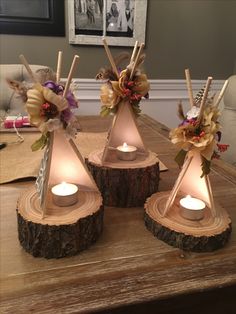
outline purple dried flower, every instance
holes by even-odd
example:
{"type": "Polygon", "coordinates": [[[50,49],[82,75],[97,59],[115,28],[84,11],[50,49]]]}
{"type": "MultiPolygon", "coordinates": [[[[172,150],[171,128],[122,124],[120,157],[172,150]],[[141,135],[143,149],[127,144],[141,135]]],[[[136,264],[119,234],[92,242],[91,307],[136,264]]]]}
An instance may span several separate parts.
{"type": "Polygon", "coordinates": [[[78,108],[78,103],[73,94],[71,91],[68,91],[67,96],[66,94],[66,98],[69,104],[70,108],[78,108]]]}
{"type": "Polygon", "coordinates": [[[189,120],[187,119],[183,120],[179,125],[180,126],[184,126],[189,124],[189,120]]]}
{"type": "MultiPolygon", "coordinates": [[[[78,108],[78,103],[73,94],[71,91],[68,91],[66,98],[69,104],[69,107],[64,110],[60,113],[60,120],[65,123],[68,124],[71,120],[73,116],[74,116],[72,111],[70,110],[73,109],[78,108]]],[[[54,83],[56,82],[50,81],[46,81],[44,84],[44,86],[52,90],[55,94],[60,95],[62,95],[64,90],[64,87],[61,85],[54,83]]]]}
{"type": "Polygon", "coordinates": [[[73,116],[73,114],[71,110],[69,109],[71,108],[66,108],[66,109],[62,111],[60,116],[61,120],[62,121],[67,123],[67,125],[73,116]]]}
{"type": "Polygon", "coordinates": [[[53,92],[57,94],[61,94],[63,92],[64,88],[63,86],[55,83],[56,82],[50,81],[46,81],[43,85],[48,88],[52,90],[53,92]]]}

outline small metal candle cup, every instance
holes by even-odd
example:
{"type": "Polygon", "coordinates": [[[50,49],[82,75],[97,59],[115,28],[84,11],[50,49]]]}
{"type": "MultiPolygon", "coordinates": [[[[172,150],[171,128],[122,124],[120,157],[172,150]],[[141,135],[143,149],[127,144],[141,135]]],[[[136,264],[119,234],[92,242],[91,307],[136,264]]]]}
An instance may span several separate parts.
{"type": "Polygon", "coordinates": [[[126,161],[131,161],[136,159],[137,152],[137,148],[134,146],[127,145],[127,143],[123,143],[123,145],[122,146],[118,146],[116,151],[118,159],[126,161]]]}
{"type": "Polygon", "coordinates": [[[181,199],[180,202],[180,210],[181,216],[189,220],[201,220],[204,216],[204,211],[206,206],[204,202],[202,200],[195,198],[194,198],[189,195],[187,195],[187,196],[181,199]]]}
{"type": "Polygon", "coordinates": [[[70,206],[78,202],[78,188],[75,184],[65,183],[67,182],[63,182],[59,184],[52,187],[51,191],[52,193],[52,197],[54,204],[61,207],[65,207],[70,206]]]}

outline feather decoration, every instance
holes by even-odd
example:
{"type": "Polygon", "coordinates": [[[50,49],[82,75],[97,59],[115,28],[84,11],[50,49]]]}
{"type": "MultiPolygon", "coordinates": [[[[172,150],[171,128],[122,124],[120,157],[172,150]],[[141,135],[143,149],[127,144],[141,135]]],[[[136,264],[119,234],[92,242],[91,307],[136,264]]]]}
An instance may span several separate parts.
{"type": "Polygon", "coordinates": [[[101,68],[95,78],[97,79],[95,80],[107,80],[116,81],[117,79],[116,75],[112,69],[110,68],[101,68]]]}
{"type": "MultiPolygon", "coordinates": [[[[145,54],[142,54],[139,58],[137,62],[136,68],[135,70],[134,77],[135,77],[141,74],[140,67],[143,63],[145,59],[145,54]]],[[[127,67],[127,76],[130,76],[130,74],[132,70],[134,63],[135,62],[131,62],[127,67]]]]}
{"type": "MultiPolygon", "coordinates": [[[[116,75],[113,70],[109,67],[104,67],[102,68],[101,68],[95,78],[97,79],[95,80],[104,80],[117,81],[117,79],[116,75]]],[[[126,61],[130,60],[130,54],[125,52],[123,52],[114,58],[114,61],[118,69],[120,66],[120,65],[126,61]]],[[[142,54],[139,58],[138,62],[137,63],[137,69],[135,72],[139,71],[138,68],[143,63],[145,58],[145,54],[142,54]]],[[[127,76],[129,76],[131,72],[133,66],[133,62],[127,66],[127,76]]],[[[139,73],[133,76],[135,76],[141,73],[137,72],[139,73]]]]}
{"type": "Polygon", "coordinates": [[[185,116],[183,110],[182,101],[180,101],[178,105],[178,118],[179,116],[180,120],[184,120],[185,118],[185,116]]]}
{"type": "Polygon", "coordinates": [[[194,101],[197,107],[199,104],[200,104],[203,97],[203,96],[206,86],[204,86],[204,87],[200,89],[196,96],[195,95],[194,101]]]}
{"type": "Polygon", "coordinates": [[[208,98],[207,97],[206,104],[207,106],[212,105],[214,103],[214,99],[215,95],[212,96],[208,98]]]}
{"type": "Polygon", "coordinates": [[[197,106],[201,101],[204,93],[205,87],[201,89],[200,89],[196,96],[195,95],[194,101],[197,106]]]}
{"type": "MultiPolygon", "coordinates": [[[[105,67],[101,68],[96,76],[96,80],[104,80],[117,81],[117,77],[115,73],[114,72],[111,67],[105,67]]],[[[120,64],[126,60],[127,61],[130,57],[130,55],[128,53],[124,52],[114,58],[114,61],[117,68],[118,68],[120,64]]]]}
{"type": "Polygon", "coordinates": [[[56,73],[50,68],[41,68],[37,70],[36,69],[35,76],[36,78],[38,82],[39,82],[43,85],[44,83],[48,81],[52,81],[55,82],[56,80],[56,73]]]}
{"type": "Polygon", "coordinates": [[[147,55],[143,54],[141,55],[140,55],[137,65],[137,67],[140,67],[140,64],[141,66],[144,61],[146,56],[147,55]]]}
{"type": "Polygon", "coordinates": [[[129,62],[130,56],[130,54],[126,52],[123,52],[121,53],[115,57],[114,56],[114,61],[117,67],[118,68],[122,63],[127,62],[125,63],[129,62]]]}
{"type": "Polygon", "coordinates": [[[23,101],[27,102],[27,89],[28,91],[29,87],[26,82],[22,82],[7,78],[6,81],[11,89],[12,89],[17,93],[19,94],[23,101]]]}

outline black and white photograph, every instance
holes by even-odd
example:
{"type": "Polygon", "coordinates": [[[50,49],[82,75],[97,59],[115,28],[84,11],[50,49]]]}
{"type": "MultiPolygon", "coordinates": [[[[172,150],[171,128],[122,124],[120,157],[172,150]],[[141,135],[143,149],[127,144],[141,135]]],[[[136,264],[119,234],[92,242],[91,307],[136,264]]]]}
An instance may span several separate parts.
{"type": "Polygon", "coordinates": [[[105,0],[107,1],[106,26],[107,35],[109,36],[132,37],[133,37],[134,23],[134,13],[135,9],[134,4],[135,4],[135,0],[105,0]]]}
{"type": "Polygon", "coordinates": [[[103,11],[104,1],[102,0],[76,0],[74,1],[75,23],[75,34],[79,34],[102,35],[103,31],[103,11]]]}
{"type": "Polygon", "coordinates": [[[68,0],[68,11],[69,33],[69,42],[72,44],[102,45],[102,37],[106,37],[107,41],[109,45],[128,46],[133,46],[137,39],[141,42],[145,42],[146,17],[147,11],[147,4],[148,0],[68,0]]]}

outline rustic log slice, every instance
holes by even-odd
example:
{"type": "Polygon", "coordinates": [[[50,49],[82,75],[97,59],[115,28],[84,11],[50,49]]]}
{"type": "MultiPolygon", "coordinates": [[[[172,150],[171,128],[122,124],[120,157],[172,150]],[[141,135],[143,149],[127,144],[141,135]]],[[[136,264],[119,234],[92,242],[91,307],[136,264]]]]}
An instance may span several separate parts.
{"type": "Polygon", "coordinates": [[[18,235],[20,243],[24,249],[35,257],[58,258],[74,255],[87,248],[97,240],[103,229],[103,212],[102,199],[100,193],[88,191],[79,191],[78,202],[74,205],[66,207],[59,207],[50,202],[50,208],[47,207],[46,216],[42,219],[42,211],[40,207],[38,195],[34,187],[22,193],[18,201],[17,208],[18,231],[18,235]]]}
{"type": "Polygon", "coordinates": [[[164,207],[170,193],[170,191],[153,194],[148,200],[145,205],[145,211],[144,218],[147,229],[152,232],[154,236],[170,245],[187,251],[200,252],[208,252],[213,251],[222,247],[226,244],[229,239],[231,232],[231,221],[225,209],[218,204],[215,204],[217,214],[214,218],[210,209],[206,208],[204,216],[201,220],[195,221],[181,217],[179,201],[181,196],[177,195],[173,205],[164,217],[162,215],[164,207]]]}
{"type": "Polygon", "coordinates": [[[149,151],[148,156],[142,155],[138,156],[136,160],[130,161],[119,161],[115,155],[111,161],[107,162],[103,165],[101,163],[102,151],[93,151],[86,160],[86,163],[103,197],[104,204],[108,206],[121,207],[132,207],[143,206],[147,198],[154,193],[158,191],[159,179],[159,162],[155,153],[149,151]]]}

